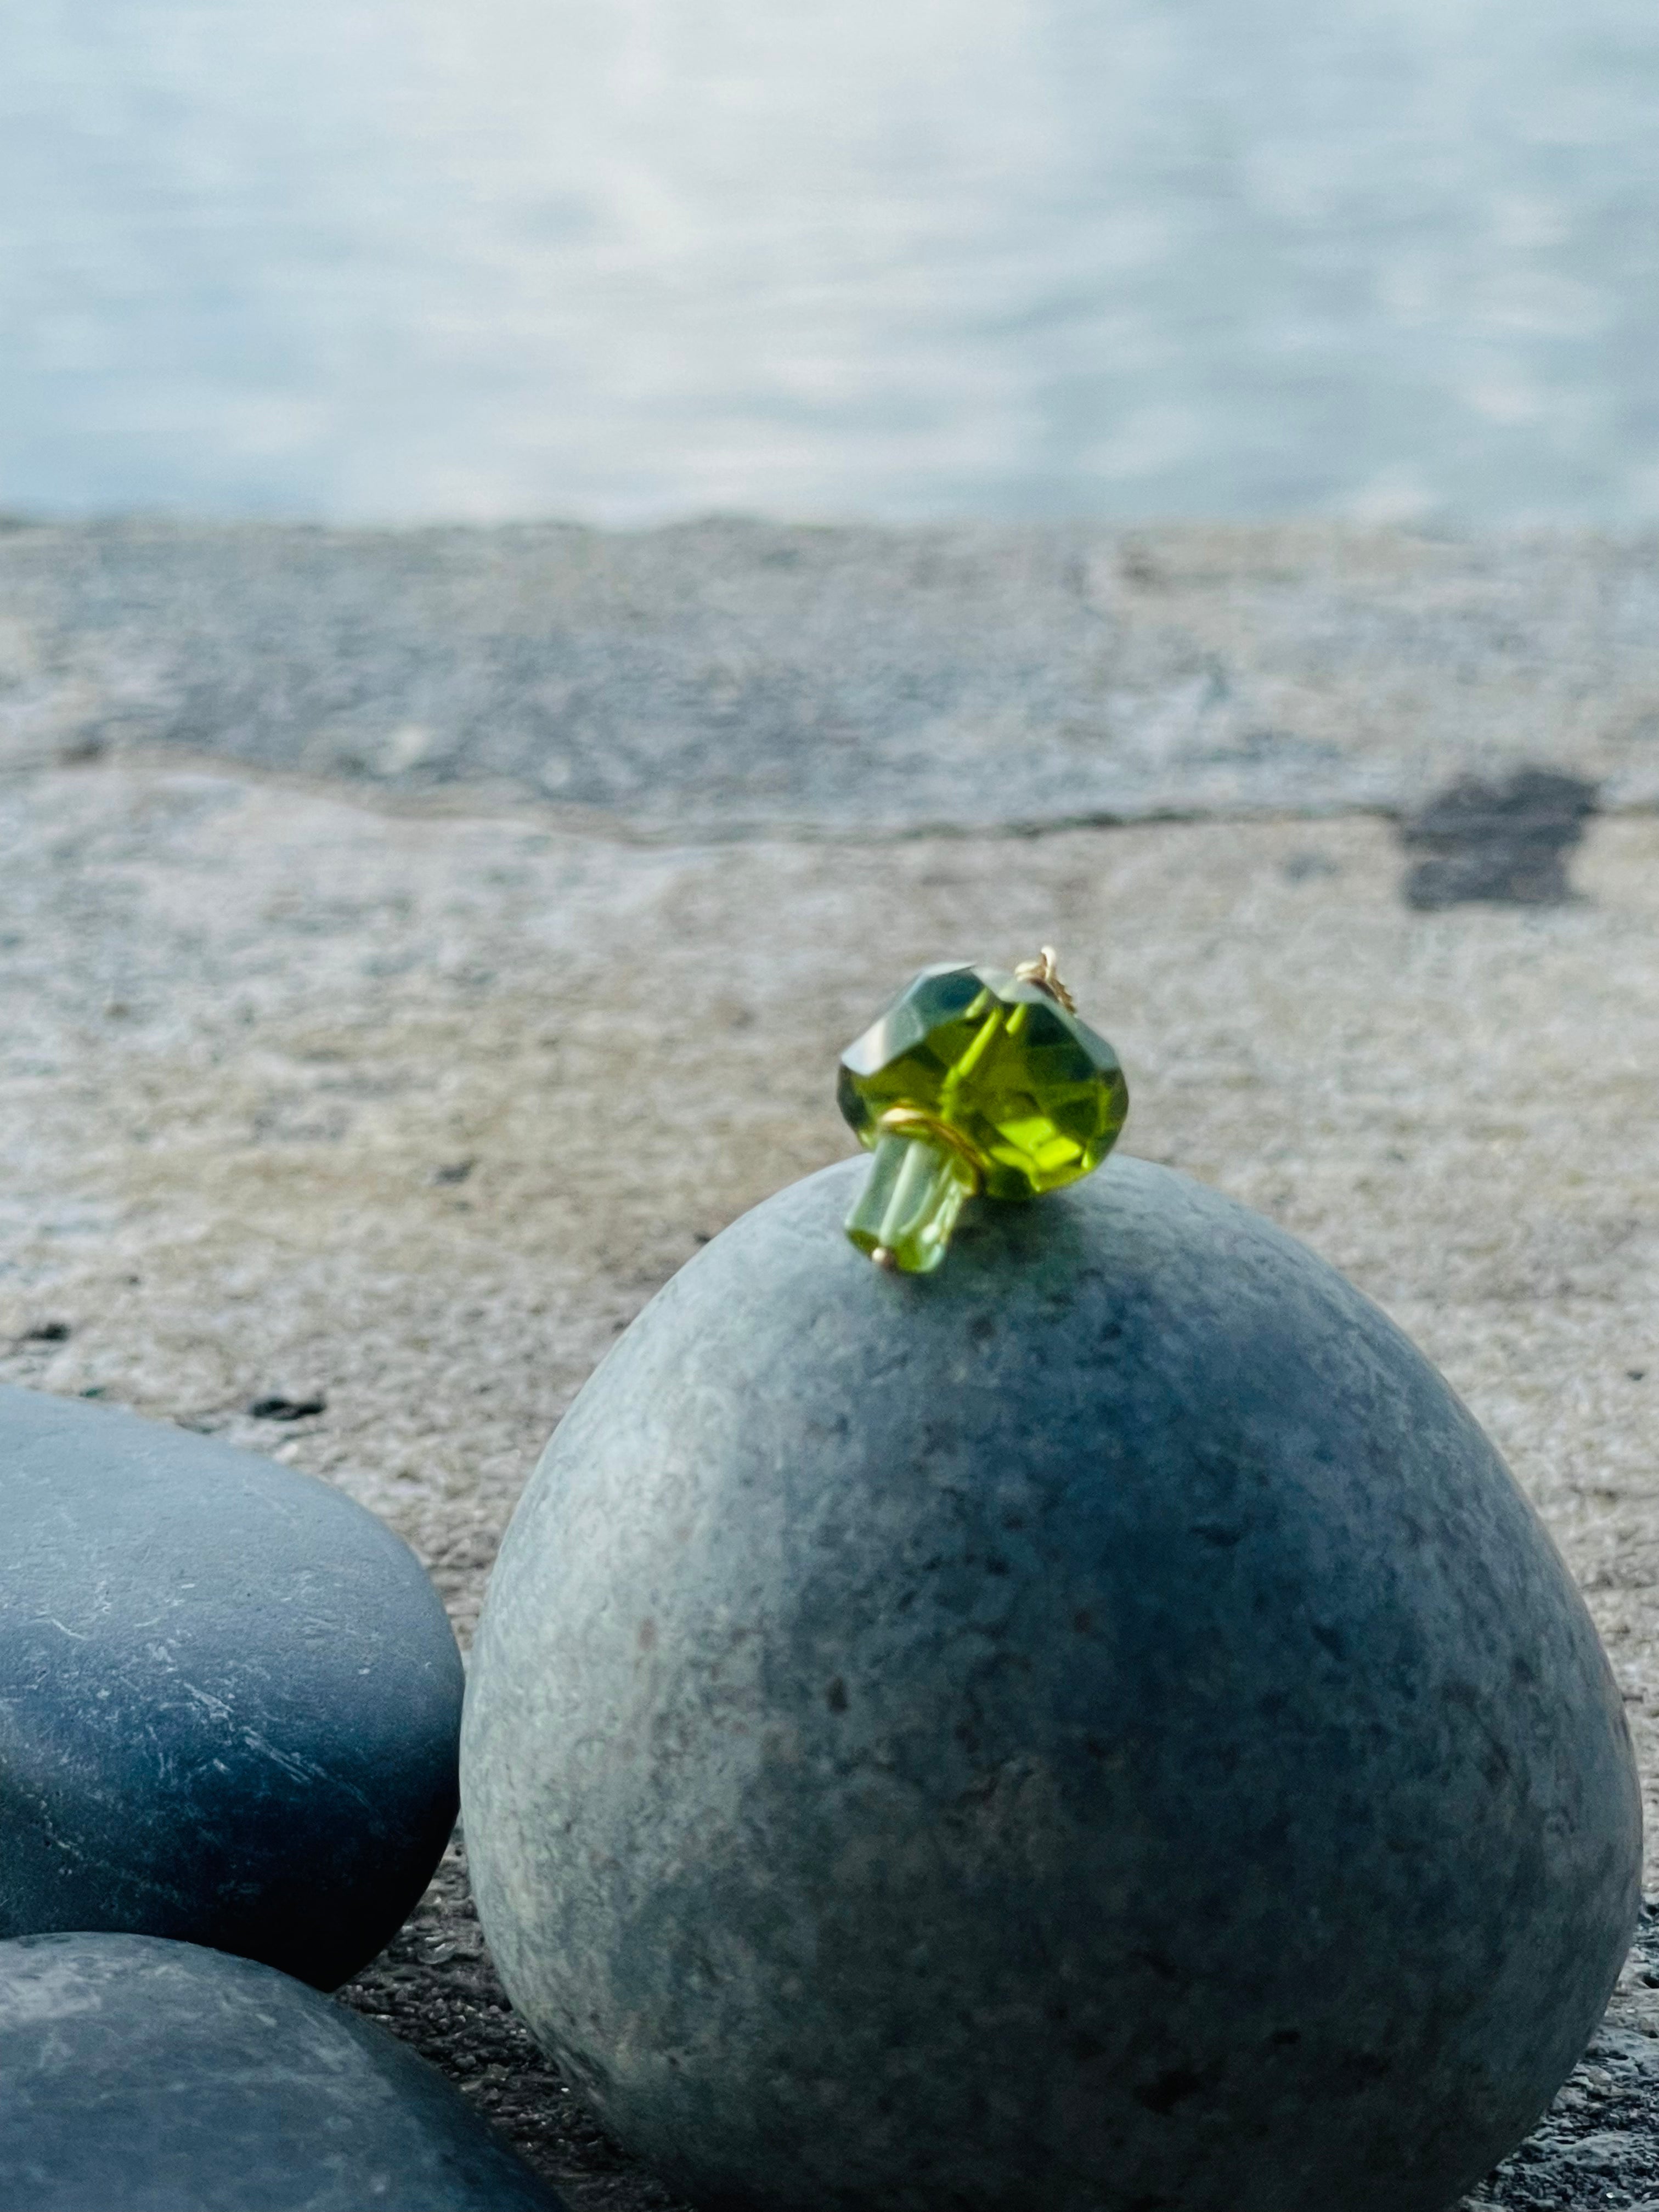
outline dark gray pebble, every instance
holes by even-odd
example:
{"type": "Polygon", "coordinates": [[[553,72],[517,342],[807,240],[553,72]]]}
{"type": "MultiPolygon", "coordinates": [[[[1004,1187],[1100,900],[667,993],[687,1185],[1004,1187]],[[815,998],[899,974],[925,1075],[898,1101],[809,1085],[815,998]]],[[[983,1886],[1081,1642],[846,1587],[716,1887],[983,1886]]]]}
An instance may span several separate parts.
{"type": "Polygon", "coordinates": [[[0,1938],[57,1929],[123,1930],[187,1940],[261,1960],[324,1988],[343,1982],[382,1948],[421,1896],[453,1824],[462,1668],[441,1604],[417,1560],[397,1536],[340,1492],[313,1478],[192,1433],[31,1391],[0,1389],[0,1938]]]}
{"type": "Polygon", "coordinates": [[[560,2200],[495,2136],[436,2071],[383,2030],[271,1969],[194,1946],[133,1936],[61,1934],[0,1942],[0,2212],[561,2212],[560,2200]]]}
{"type": "Polygon", "coordinates": [[[1120,1156],[1085,1184],[1026,1206],[979,1205],[936,1277],[892,1278],[857,1257],[840,1229],[865,1163],[832,1168],[759,1206],[687,1266],[617,1344],[559,1429],[515,1516],[493,1578],[469,1687],[462,1788],[479,1913],[512,2000],[624,2143],[718,2212],[1442,2212],[1535,2121],[1597,2024],[1635,1922],[1640,1836],[1636,1778],[1618,1693],[1584,1607],[1542,1528],[1474,1419],[1404,1335],[1337,1273],[1270,1224],[1180,1176],[1120,1156]]]}

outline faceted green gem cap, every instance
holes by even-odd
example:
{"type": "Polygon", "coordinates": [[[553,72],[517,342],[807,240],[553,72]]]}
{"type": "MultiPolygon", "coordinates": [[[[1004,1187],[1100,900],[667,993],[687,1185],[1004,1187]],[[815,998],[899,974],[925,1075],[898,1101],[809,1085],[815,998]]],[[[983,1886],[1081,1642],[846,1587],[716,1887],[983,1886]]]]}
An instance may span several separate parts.
{"type": "Polygon", "coordinates": [[[927,1273],[939,1263],[963,1203],[977,1191],[1000,1199],[1028,1199],[1090,1173],[1110,1151],[1127,1113],[1127,1085],[1113,1048],[1077,1017],[1047,947],[1042,958],[1012,973],[981,966],[944,965],[925,969],[842,1057],[837,1103],[861,1143],[876,1153],[871,1177],[846,1226],[851,1240],[881,1264],[927,1273]]]}

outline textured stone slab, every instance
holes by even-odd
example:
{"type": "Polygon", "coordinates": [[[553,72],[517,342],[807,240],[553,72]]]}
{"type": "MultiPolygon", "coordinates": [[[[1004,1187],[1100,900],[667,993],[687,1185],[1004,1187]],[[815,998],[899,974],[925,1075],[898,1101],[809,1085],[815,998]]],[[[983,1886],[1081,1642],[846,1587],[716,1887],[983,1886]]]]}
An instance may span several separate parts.
{"type": "Polygon", "coordinates": [[[758,2212],[902,2212],[940,2203],[988,2212],[1438,2212],[1525,2135],[1600,2020],[1636,1923],[1642,1844],[1638,1783],[1617,1690],[1583,1601],[1524,1498],[1472,1419],[1418,1351],[1333,1270],[1257,1216],[1164,1169],[1116,1155],[1087,1181],[1032,1203],[970,1208],[937,1274],[896,1278],[854,1253],[841,1226],[868,1163],[843,1162],[769,1199],[684,1267],[611,1352],[558,1429],[505,1535],[473,1653],[463,1740],[463,1797],[478,1912],[510,1996],[618,2135],[703,2204],[758,2212]]]}
{"type": "Polygon", "coordinates": [[[182,1939],[262,1960],[326,1988],[343,1981],[381,1948],[425,1888],[453,1823],[460,1658],[435,1591],[402,1540],[336,1490],[299,1471],[177,1428],[40,1393],[0,1387],[0,1937],[66,1929],[118,1930],[182,1939]]]}
{"type": "Polygon", "coordinates": [[[0,536],[0,758],[35,759],[97,746],[161,745],[423,792],[467,783],[615,817],[643,832],[727,837],[780,828],[842,836],[1177,814],[1410,805],[1452,774],[1540,762],[1588,777],[1614,805],[1659,799],[1659,542],[1545,535],[1469,541],[1315,526],[1122,532],[1079,526],[809,529],[714,520],[637,534],[556,526],[388,532],[122,524],[15,530],[0,536]]]}
{"type": "Polygon", "coordinates": [[[0,2212],[562,2212],[558,2199],[487,2128],[444,2078],[383,2030],[270,1969],[190,1944],[121,1935],[63,1934],[0,1942],[0,2212]]]}
{"type": "MultiPolygon", "coordinates": [[[[1055,940],[1083,1011],[1121,1050],[1134,1099],[1122,1149],[1170,1162],[1269,1214],[1338,1264],[1428,1348],[1496,1439],[1565,1552],[1613,1657],[1653,1796],[1659,1765],[1659,1494],[1650,1401],[1659,1384],[1659,1127],[1650,1109],[1659,1038],[1659,822],[1595,816],[1568,865],[1576,897],[1565,906],[1412,911],[1401,897],[1410,855],[1379,819],[1158,823],[1043,836],[665,849],[558,828],[530,807],[422,815],[356,786],[120,758],[0,779],[0,1374],[63,1395],[87,1391],[219,1432],[325,1475],[393,1522],[428,1559],[465,1637],[500,1529],[546,1434],[617,1331],[678,1264],[742,1209],[849,1148],[832,1096],[835,1056],[916,966],[950,955],[1015,960],[1055,940]],[[276,1396],[324,1410],[283,1423],[252,1413],[276,1396]]],[[[437,1899],[372,1972],[374,2005],[458,2071],[475,2056],[472,1931],[437,1899]]],[[[582,2212],[656,2212],[665,2201],[563,2103],[535,2098],[492,2049],[481,2089],[582,2212]]]]}

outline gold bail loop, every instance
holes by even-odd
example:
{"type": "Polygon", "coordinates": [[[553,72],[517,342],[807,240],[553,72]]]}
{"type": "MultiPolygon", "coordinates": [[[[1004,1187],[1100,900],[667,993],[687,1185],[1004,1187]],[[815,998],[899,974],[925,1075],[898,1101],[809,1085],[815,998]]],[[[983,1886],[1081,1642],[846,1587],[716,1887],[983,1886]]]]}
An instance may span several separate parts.
{"type": "Polygon", "coordinates": [[[1018,964],[1014,970],[1016,980],[1033,984],[1052,998],[1069,1012],[1076,1012],[1075,1000],[1058,973],[1056,949],[1049,945],[1040,948],[1040,957],[1018,964]]]}

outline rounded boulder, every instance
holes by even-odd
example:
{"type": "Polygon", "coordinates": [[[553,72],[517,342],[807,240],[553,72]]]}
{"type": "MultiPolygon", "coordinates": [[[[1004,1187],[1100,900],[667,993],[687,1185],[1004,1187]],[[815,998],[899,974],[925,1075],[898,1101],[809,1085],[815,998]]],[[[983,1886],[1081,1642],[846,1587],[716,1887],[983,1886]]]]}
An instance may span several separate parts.
{"type": "Polygon", "coordinates": [[[119,1930],[187,1941],[257,1959],[325,1989],[342,1983],[381,1949],[422,1895],[453,1825],[463,1672],[453,1634],[430,1580],[402,1540],[342,1493],[314,1478],[194,1433],[44,1394],[0,1388],[0,1938],[55,1929],[119,1930]]]}
{"type": "Polygon", "coordinates": [[[65,1933],[0,1942],[0,2212],[562,2212],[560,2200],[489,2129],[441,2075],[385,2031],[272,1969],[194,1946],[141,1936],[65,1933]]]}
{"type": "Polygon", "coordinates": [[[1410,1341],[1337,1273],[1268,1223],[1176,1173],[1119,1157],[1087,1182],[1029,1206],[977,1206],[936,1276],[892,1276],[860,1259],[841,1232],[864,1162],[846,1163],[781,1193],[720,1235],[647,1309],[589,1381],[543,1457],[502,1545],[472,1662],[462,1756],[463,1804],[480,1916],[513,2002],[614,2132],[704,2208],[761,2212],[1439,2212],[1522,2137],[1569,2070],[1600,2015],[1634,1927],[1640,1857],[1639,1797],[1620,1698],[1588,1613],[1547,1533],[1474,1419],[1410,1341]]]}

